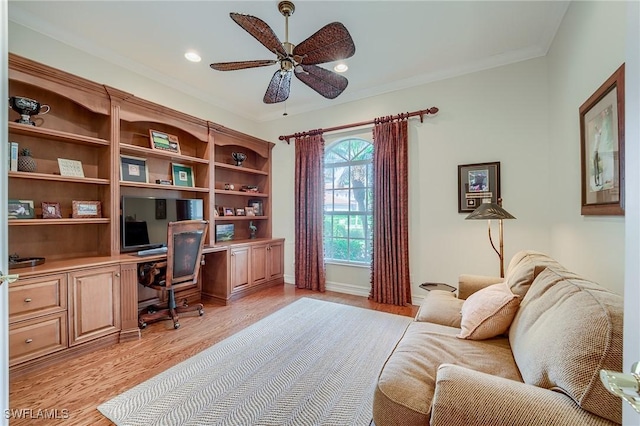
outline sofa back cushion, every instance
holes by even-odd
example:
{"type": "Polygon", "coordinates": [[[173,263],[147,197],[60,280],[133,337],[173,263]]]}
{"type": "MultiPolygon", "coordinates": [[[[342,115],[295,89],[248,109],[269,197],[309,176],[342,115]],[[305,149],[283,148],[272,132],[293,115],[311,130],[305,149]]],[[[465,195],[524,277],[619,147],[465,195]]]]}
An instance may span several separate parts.
{"type": "Polygon", "coordinates": [[[509,287],[513,293],[523,298],[526,294],[529,288],[538,274],[547,267],[553,267],[559,270],[564,270],[563,266],[559,264],[556,260],[543,253],[531,250],[524,250],[515,254],[512,258],[508,266],[505,278],[505,282],[509,287]]]}
{"type": "Polygon", "coordinates": [[[509,331],[509,336],[514,357],[525,383],[561,392],[569,396],[582,408],[592,413],[621,424],[621,400],[606,390],[598,378],[600,369],[622,371],[623,300],[621,296],[615,294],[566,270],[549,267],[540,272],[522,301],[509,331]]]}

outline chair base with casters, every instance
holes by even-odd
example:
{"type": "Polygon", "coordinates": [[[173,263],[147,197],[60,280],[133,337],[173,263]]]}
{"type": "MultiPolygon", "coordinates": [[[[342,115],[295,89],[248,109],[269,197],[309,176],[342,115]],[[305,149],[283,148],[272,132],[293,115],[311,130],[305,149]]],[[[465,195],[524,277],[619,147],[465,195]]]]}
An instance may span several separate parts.
{"type": "Polygon", "coordinates": [[[163,261],[138,264],[138,282],[146,287],[166,293],[168,303],[166,307],[149,307],[146,313],[139,313],[138,323],[140,328],[144,329],[148,323],[160,320],[171,319],[176,330],[180,327],[178,320],[181,313],[197,311],[201,317],[204,313],[203,305],[199,303],[189,306],[185,299],[179,307],[175,299],[175,290],[190,287],[197,283],[200,266],[204,261],[202,257],[202,252],[208,225],[208,221],[197,220],[169,222],[167,229],[167,260],[163,261]]]}
{"type": "Polygon", "coordinates": [[[177,329],[181,326],[178,321],[180,313],[193,312],[198,312],[199,316],[204,316],[204,309],[203,304],[199,303],[191,305],[188,305],[186,299],[184,299],[182,305],[177,306],[175,299],[175,294],[173,289],[167,291],[169,300],[167,307],[151,306],[147,308],[147,312],[139,314],[138,322],[139,328],[144,329],[150,323],[163,320],[172,319],[174,328],[177,329]]]}

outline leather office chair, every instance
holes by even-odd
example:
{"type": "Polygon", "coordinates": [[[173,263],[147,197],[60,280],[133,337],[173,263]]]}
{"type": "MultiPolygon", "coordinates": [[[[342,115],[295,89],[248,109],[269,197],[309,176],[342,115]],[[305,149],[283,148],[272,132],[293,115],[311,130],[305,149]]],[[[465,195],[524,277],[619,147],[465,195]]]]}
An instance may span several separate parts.
{"type": "Polygon", "coordinates": [[[189,306],[184,299],[183,305],[177,306],[174,291],[183,287],[193,285],[197,280],[202,258],[202,253],[207,231],[208,221],[198,220],[172,222],[168,223],[167,254],[166,261],[147,264],[145,273],[140,276],[141,284],[160,291],[167,291],[168,307],[160,309],[154,306],[147,308],[147,313],[139,313],[139,327],[143,329],[150,322],[172,318],[175,330],[180,327],[178,313],[198,311],[200,316],[204,315],[203,305],[199,303],[189,306]]]}

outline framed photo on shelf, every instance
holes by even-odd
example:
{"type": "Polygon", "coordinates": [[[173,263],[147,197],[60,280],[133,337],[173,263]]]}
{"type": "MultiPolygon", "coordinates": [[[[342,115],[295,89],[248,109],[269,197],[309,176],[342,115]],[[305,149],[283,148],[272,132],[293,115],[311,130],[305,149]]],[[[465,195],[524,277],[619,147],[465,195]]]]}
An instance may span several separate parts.
{"type": "Polygon", "coordinates": [[[157,130],[149,129],[151,145],[152,149],[175,153],[180,154],[180,149],[179,142],[177,136],[171,135],[157,130]]]}
{"type": "Polygon", "coordinates": [[[34,205],[34,200],[22,200],[8,199],[8,219],[31,219],[35,218],[34,205]]]}
{"type": "Polygon", "coordinates": [[[492,162],[488,163],[481,163],[461,165],[458,166],[458,213],[469,213],[473,211],[484,202],[490,202],[497,203],[500,196],[500,162],[492,162]]]}
{"type": "Polygon", "coordinates": [[[121,155],[120,160],[121,161],[120,168],[121,175],[120,177],[122,181],[148,183],[148,170],[146,166],[146,159],[136,157],[121,155]]]}
{"type": "Polygon", "coordinates": [[[235,212],[233,208],[231,207],[222,207],[222,216],[235,216],[235,212]]]}
{"type": "Polygon", "coordinates": [[[56,202],[42,202],[41,205],[42,211],[42,215],[43,219],[58,219],[62,218],[60,204],[56,202]]]}
{"type": "Polygon", "coordinates": [[[245,209],[246,216],[256,216],[254,207],[250,206],[246,206],[245,209]]]}
{"type": "Polygon", "coordinates": [[[235,214],[237,215],[235,216],[246,216],[245,212],[245,208],[236,208],[235,214]]]}
{"type": "Polygon", "coordinates": [[[233,224],[216,224],[216,232],[215,237],[216,241],[230,241],[234,239],[234,228],[235,228],[233,224]]]}
{"type": "Polygon", "coordinates": [[[78,201],[74,200],[72,203],[72,218],[101,218],[101,201],[78,201]]]}
{"type": "Polygon", "coordinates": [[[248,204],[249,207],[253,207],[255,216],[262,216],[264,215],[263,206],[263,201],[261,200],[250,200],[249,199],[248,204]]]}
{"type": "Polygon", "coordinates": [[[172,176],[173,182],[175,186],[190,187],[194,187],[194,176],[193,167],[185,165],[176,163],[172,163],[172,176]]]}
{"type": "Polygon", "coordinates": [[[80,177],[84,177],[83,167],[81,161],[68,159],[59,158],[57,159],[61,176],[80,177]]]}
{"type": "Polygon", "coordinates": [[[624,215],[624,203],[625,101],[625,71],[624,64],[615,71],[613,75],[598,88],[579,108],[580,126],[581,180],[581,215],[624,215]]]}

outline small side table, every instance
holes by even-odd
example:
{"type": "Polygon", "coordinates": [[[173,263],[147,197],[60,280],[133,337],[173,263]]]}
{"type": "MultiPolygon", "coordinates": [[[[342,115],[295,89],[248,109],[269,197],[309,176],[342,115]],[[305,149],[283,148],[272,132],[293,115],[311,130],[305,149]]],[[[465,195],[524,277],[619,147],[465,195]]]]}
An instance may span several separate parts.
{"type": "Polygon", "coordinates": [[[435,290],[440,290],[453,292],[457,290],[456,288],[450,285],[444,283],[426,282],[422,283],[419,287],[423,289],[428,291],[435,290]]]}

